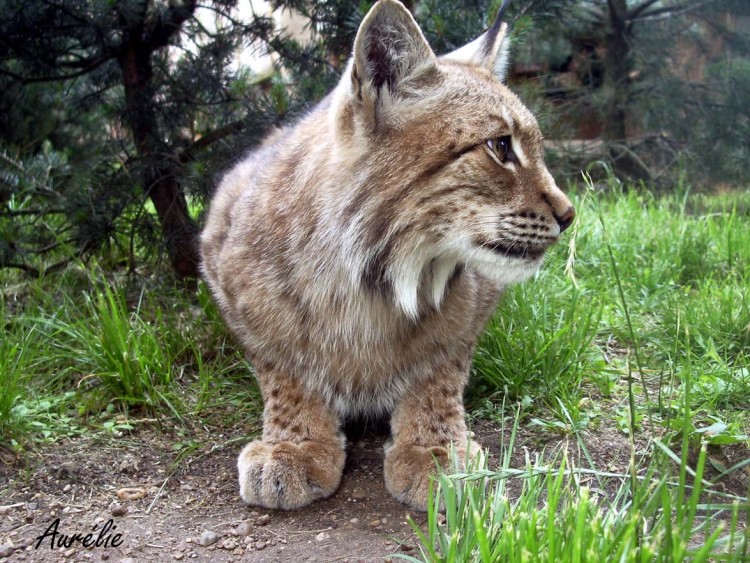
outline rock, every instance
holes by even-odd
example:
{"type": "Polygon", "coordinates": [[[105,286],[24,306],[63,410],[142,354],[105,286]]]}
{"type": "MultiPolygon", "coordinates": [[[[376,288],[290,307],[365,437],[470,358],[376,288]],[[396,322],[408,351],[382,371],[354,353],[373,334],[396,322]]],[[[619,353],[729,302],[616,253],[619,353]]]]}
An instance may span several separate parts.
{"type": "Polygon", "coordinates": [[[264,526],[269,524],[271,520],[271,516],[267,514],[264,514],[256,519],[256,524],[259,526],[264,526]]]}
{"type": "Polygon", "coordinates": [[[127,506],[126,506],[119,504],[113,504],[111,510],[111,514],[114,516],[123,516],[127,514],[128,510],[127,506]]]}
{"type": "Polygon", "coordinates": [[[198,541],[199,545],[206,547],[215,544],[219,540],[219,536],[214,532],[209,530],[205,530],[201,535],[198,541]]]}
{"type": "Polygon", "coordinates": [[[330,537],[327,533],[323,532],[321,532],[315,536],[315,540],[318,542],[320,542],[324,541],[330,537]]]}
{"type": "Polygon", "coordinates": [[[144,498],[146,495],[146,491],[142,488],[120,488],[116,493],[117,497],[121,500],[125,501],[138,500],[144,498]]]}
{"type": "Polygon", "coordinates": [[[121,559],[119,563],[135,563],[135,561],[133,558],[129,557],[126,558],[122,559],[121,559]]]}
{"type": "Polygon", "coordinates": [[[118,468],[120,472],[125,473],[134,473],[138,471],[139,465],[138,460],[134,456],[127,454],[123,459],[118,468]]]}
{"type": "Polygon", "coordinates": [[[252,525],[248,522],[241,522],[234,531],[237,536],[248,536],[252,530],[252,525]]]}
{"type": "Polygon", "coordinates": [[[15,547],[11,544],[2,544],[4,545],[0,545],[0,558],[6,557],[10,557],[14,552],[15,551],[15,547]]]}
{"type": "Polygon", "coordinates": [[[228,550],[233,550],[237,548],[238,544],[236,539],[232,538],[226,538],[222,543],[220,547],[223,549],[228,550]]]}
{"type": "Polygon", "coordinates": [[[355,525],[359,524],[359,519],[355,517],[356,518],[352,518],[349,522],[353,525],[355,525]]]}
{"type": "Polygon", "coordinates": [[[257,541],[255,544],[255,549],[258,550],[262,550],[266,547],[266,543],[263,541],[257,541]]]}
{"type": "Polygon", "coordinates": [[[72,486],[70,484],[66,484],[63,489],[63,493],[67,493],[71,491],[72,490],[72,486]]]}
{"type": "Polygon", "coordinates": [[[66,558],[70,558],[74,556],[76,552],[76,550],[74,549],[67,549],[63,554],[64,557],[66,558]]]}
{"type": "Polygon", "coordinates": [[[173,554],[173,559],[178,560],[183,560],[185,556],[184,553],[180,552],[177,552],[173,554]]]}
{"type": "Polygon", "coordinates": [[[26,537],[28,538],[23,538],[19,539],[16,543],[16,548],[19,550],[24,549],[33,544],[36,538],[30,538],[26,537]]]}
{"type": "Polygon", "coordinates": [[[376,519],[372,521],[369,524],[370,527],[377,527],[381,525],[381,523],[380,519],[376,519]]]}
{"type": "Polygon", "coordinates": [[[403,543],[405,544],[401,544],[400,549],[404,552],[410,552],[414,550],[415,549],[413,545],[407,544],[403,543]]]}

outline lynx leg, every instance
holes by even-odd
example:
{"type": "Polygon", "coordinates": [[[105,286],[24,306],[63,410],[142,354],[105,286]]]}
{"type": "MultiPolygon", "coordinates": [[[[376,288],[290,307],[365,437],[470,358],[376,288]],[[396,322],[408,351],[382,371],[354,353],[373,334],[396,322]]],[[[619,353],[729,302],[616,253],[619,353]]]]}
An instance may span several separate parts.
{"type": "Polygon", "coordinates": [[[386,446],[384,471],[386,488],[398,500],[418,510],[426,510],[431,478],[436,474],[436,461],[444,469],[449,467],[450,458],[449,451],[451,444],[455,447],[459,461],[467,459],[467,448],[470,459],[482,454],[479,444],[468,440],[462,397],[466,376],[446,370],[416,384],[406,393],[393,412],[391,420],[392,439],[386,446]]]}
{"type": "Polygon", "coordinates": [[[238,460],[240,495],[248,504],[277,509],[296,509],[333,494],[339,485],[345,460],[344,441],[338,417],[324,402],[322,398],[306,392],[296,379],[273,372],[268,372],[259,377],[264,398],[264,426],[262,440],[251,441],[242,451],[238,460]]]}

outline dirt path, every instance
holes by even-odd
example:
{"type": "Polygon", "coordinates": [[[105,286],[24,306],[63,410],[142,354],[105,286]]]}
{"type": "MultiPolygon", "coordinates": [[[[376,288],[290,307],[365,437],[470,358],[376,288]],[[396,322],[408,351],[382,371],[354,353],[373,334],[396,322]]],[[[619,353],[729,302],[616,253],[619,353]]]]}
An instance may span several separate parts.
{"type": "MultiPolygon", "coordinates": [[[[348,461],[341,487],[333,497],[296,512],[262,511],[243,505],[237,494],[235,458],[245,438],[219,434],[212,442],[225,445],[202,448],[174,468],[175,453],[167,436],[147,429],[129,437],[104,443],[84,438],[51,446],[0,466],[0,559],[7,555],[11,561],[110,561],[121,562],[162,561],[384,561],[397,553],[417,555],[415,534],[406,521],[409,510],[389,497],[382,480],[382,445],[386,434],[381,430],[349,433],[348,461]],[[55,521],[58,536],[93,532],[92,547],[51,547],[55,521]],[[144,498],[125,501],[118,499],[117,492],[126,487],[145,492],[144,498]],[[38,545],[46,530],[50,534],[38,545]]],[[[587,434],[587,447],[601,470],[625,472],[629,451],[626,437],[613,430],[587,434]]],[[[540,441],[540,435],[521,435],[514,451],[514,466],[522,468],[525,457],[543,448],[548,452],[563,442],[559,437],[540,441]]],[[[501,434],[494,425],[485,422],[475,429],[481,441],[497,456],[501,434]]],[[[418,523],[424,523],[424,514],[410,513],[418,523]]],[[[579,457],[574,446],[570,457],[579,457]]]]}
{"type": "Polygon", "coordinates": [[[356,438],[348,450],[348,461],[341,487],[333,497],[297,512],[261,511],[244,505],[238,497],[235,465],[239,442],[223,439],[232,445],[213,449],[185,462],[175,472],[169,469],[174,457],[165,438],[154,435],[105,446],[83,439],[47,449],[42,458],[30,459],[28,468],[4,465],[0,480],[5,482],[0,519],[0,545],[14,545],[10,560],[44,561],[61,560],[163,561],[168,560],[217,561],[381,561],[396,552],[413,552],[413,533],[406,521],[407,508],[390,498],[384,487],[382,477],[382,435],[370,433],[356,438]],[[70,548],[51,548],[53,528],[38,548],[38,539],[59,518],[58,534],[88,533],[97,525],[93,540],[111,518],[112,523],[97,546],[86,549],[78,544],[70,548]],[[143,499],[121,501],[116,492],[126,487],[147,492],[143,499]]]}

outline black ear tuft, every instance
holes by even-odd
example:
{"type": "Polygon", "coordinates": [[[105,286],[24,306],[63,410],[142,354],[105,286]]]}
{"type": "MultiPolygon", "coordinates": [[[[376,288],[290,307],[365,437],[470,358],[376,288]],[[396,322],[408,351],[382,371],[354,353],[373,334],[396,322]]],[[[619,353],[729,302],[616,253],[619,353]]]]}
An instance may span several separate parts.
{"type": "Polygon", "coordinates": [[[471,42],[456,50],[441,57],[442,60],[459,62],[484,68],[489,70],[501,81],[505,81],[508,61],[508,25],[502,21],[510,0],[505,0],[498,11],[495,20],[490,28],[483,34],[471,42]]]}
{"type": "Polygon", "coordinates": [[[505,13],[510,2],[510,0],[504,0],[497,13],[494,21],[492,25],[483,36],[482,52],[485,57],[489,57],[493,55],[496,41],[503,28],[503,22],[505,13]]]}

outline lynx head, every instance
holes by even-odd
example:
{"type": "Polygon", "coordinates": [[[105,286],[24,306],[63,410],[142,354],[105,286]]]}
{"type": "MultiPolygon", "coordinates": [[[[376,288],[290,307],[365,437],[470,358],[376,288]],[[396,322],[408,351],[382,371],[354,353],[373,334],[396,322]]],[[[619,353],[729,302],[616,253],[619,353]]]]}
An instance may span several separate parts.
{"type": "Polygon", "coordinates": [[[410,316],[417,316],[419,287],[429,286],[435,307],[440,305],[448,282],[458,266],[472,268],[502,285],[527,279],[539,269],[546,249],[556,242],[574,218],[574,209],[545,167],[541,132],[533,115],[503,83],[507,58],[507,25],[502,22],[503,5],[493,26],[473,42],[440,58],[434,54],[409,11],[397,0],[380,0],[364,19],[356,37],[353,57],[336,93],[333,108],[341,161],[353,163],[352,178],[356,179],[342,206],[341,215],[351,240],[361,241],[358,249],[360,281],[373,290],[392,293],[398,305],[410,316]]]}

